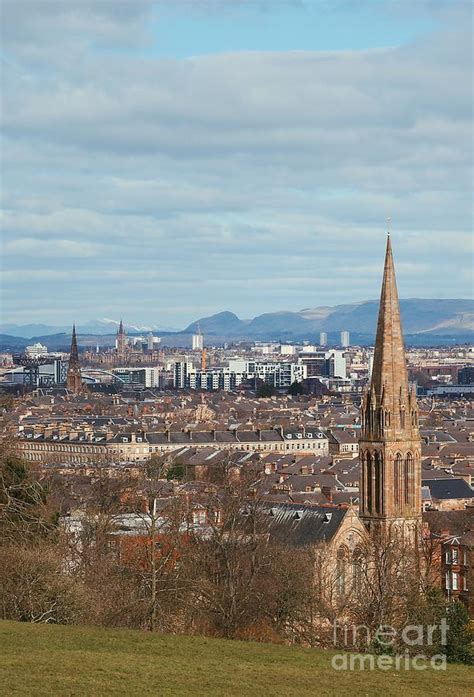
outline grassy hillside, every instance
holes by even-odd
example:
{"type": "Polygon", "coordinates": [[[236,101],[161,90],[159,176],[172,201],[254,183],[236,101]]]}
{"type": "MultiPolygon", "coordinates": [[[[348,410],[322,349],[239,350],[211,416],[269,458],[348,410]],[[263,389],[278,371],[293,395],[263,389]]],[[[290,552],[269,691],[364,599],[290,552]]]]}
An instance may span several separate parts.
{"type": "Polygon", "coordinates": [[[381,695],[385,697],[425,695],[470,694],[474,673],[472,669],[461,666],[449,666],[447,671],[399,672],[336,672],[331,667],[331,653],[314,650],[201,638],[151,635],[132,631],[74,627],[34,625],[0,621],[0,691],[3,697],[53,696],[72,697],[134,696],[233,695],[269,695],[302,696],[351,694],[364,696],[381,695]]]}

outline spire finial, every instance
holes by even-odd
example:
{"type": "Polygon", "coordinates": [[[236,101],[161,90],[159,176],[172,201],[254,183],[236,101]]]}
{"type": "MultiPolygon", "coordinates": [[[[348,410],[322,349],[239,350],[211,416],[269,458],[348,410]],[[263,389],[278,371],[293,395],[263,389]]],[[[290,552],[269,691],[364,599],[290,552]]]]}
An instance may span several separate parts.
{"type": "Polygon", "coordinates": [[[390,239],[391,233],[391,219],[390,215],[387,219],[387,235],[390,239]]]}

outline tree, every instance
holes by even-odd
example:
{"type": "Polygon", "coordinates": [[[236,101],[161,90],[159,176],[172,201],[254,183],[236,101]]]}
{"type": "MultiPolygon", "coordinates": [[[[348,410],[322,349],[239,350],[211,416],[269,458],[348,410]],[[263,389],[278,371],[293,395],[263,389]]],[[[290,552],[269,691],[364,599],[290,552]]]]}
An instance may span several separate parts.
{"type": "Polygon", "coordinates": [[[257,398],[266,398],[274,396],[276,392],[274,386],[266,382],[260,381],[257,387],[256,394],[257,398]]]}
{"type": "Polygon", "coordinates": [[[294,396],[303,395],[307,394],[308,392],[307,387],[301,382],[295,381],[289,386],[288,391],[288,395],[294,396]]]}
{"type": "Polygon", "coordinates": [[[40,481],[39,476],[26,461],[17,455],[12,444],[5,440],[0,447],[0,527],[2,539],[19,540],[28,535],[46,534],[50,529],[54,518],[53,511],[47,509],[47,489],[40,481]]]}
{"type": "Polygon", "coordinates": [[[87,612],[88,599],[84,588],[73,575],[69,574],[64,565],[64,551],[60,545],[48,540],[38,540],[33,544],[16,542],[0,546],[0,605],[2,609],[2,618],[35,623],[71,623],[85,620],[87,612]]]}
{"type": "Polygon", "coordinates": [[[185,475],[185,469],[183,465],[179,463],[173,463],[168,470],[166,477],[168,481],[175,480],[182,480],[185,475]]]}
{"type": "Polygon", "coordinates": [[[469,614],[465,606],[459,601],[447,603],[446,619],[448,626],[446,646],[440,646],[440,652],[445,652],[449,662],[453,662],[462,663],[470,665],[474,665],[473,641],[474,637],[469,625],[469,614]]]}

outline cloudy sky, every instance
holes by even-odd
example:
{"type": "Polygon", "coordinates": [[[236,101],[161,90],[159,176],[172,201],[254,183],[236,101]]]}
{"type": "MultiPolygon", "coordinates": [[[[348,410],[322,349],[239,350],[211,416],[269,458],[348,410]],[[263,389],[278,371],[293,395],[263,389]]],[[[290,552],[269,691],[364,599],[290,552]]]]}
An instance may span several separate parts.
{"type": "Polygon", "coordinates": [[[378,296],[387,216],[391,216],[401,297],[469,297],[472,293],[472,3],[464,0],[210,0],[206,1],[90,0],[2,0],[2,85],[4,138],[2,148],[2,322],[80,322],[101,317],[122,318],[129,322],[181,327],[200,316],[228,309],[245,318],[273,310],[290,310],[369,299],[378,296]]]}

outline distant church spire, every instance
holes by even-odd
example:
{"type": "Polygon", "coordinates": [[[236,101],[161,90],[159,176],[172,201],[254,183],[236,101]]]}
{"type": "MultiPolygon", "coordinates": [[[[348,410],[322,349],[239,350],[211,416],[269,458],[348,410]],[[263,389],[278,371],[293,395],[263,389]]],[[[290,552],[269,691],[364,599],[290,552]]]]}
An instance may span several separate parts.
{"type": "Polygon", "coordinates": [[[362,404],[362,433],[359,443],[361,468],[360,514],[369,527],[379,521],[418,520],[421,515],[421,453],[416,396],[415,392],[409,388],[395,271],[390,234],[388,233],[371,382],[362,404]]]}
{"type": "Polygon", "coordinates": [[[127,341],[126,337],[126,333],[124,328],[122,318],[120,321],[119,328],[117,332],[116,343],[117,357],[119,362],[123,361],[125,356],[125,350],[127,341]]]}
{"type": "Polygon", "coordinates": [[[82,391],[82,383],[78,349],[75,324],[73,324],[71,343],[66,385],[69,390],[75,393],[82,391]]]}

